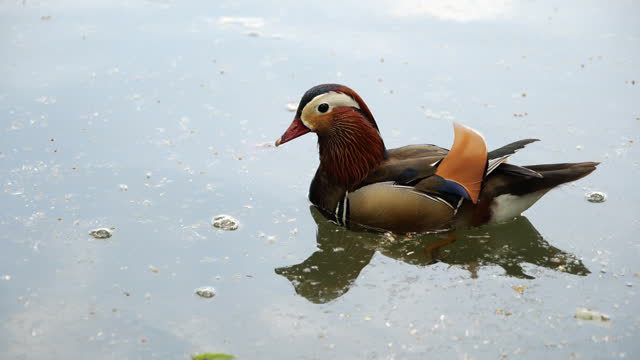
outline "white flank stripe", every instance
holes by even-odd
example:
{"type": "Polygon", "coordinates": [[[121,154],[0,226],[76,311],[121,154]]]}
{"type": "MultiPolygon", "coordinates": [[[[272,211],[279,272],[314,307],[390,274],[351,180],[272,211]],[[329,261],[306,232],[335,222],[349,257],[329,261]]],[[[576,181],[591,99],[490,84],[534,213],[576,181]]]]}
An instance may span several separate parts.
{"type": "Polygon", "coordinates": [[[343,206],[343,210],[342,219],[343,225],[346,225],[347,207],[348,200],[348,196],[349,192],[347,190],[344,197],[343,206]]]}
{"type": "Polygon", "coordinates": [[[486,173],[486,175],[488,175],[507,159],[508,157],[512,155],[513,154],[509,154],[498,158],[490,160],[489,161],[486,173]]]}
{"type": "Polygon", "coordinates": [[[455,208],[445,200],[438,197],[432,196],[422,192],[417,191],[416,192],[412,186],[398,185],[391,185],[392,187],[399,188],[407,189],[408,190],[415,194],[425,197],[433,201],[440,202],[447,205],[449,207],[453,209],[455,208]]]}

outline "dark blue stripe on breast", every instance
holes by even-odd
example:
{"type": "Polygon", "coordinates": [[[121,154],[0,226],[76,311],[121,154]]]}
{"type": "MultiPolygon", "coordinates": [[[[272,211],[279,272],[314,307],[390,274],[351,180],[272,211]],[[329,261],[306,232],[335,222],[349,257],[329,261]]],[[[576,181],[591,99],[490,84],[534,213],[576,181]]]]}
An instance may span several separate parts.
{"type": "Polygon", "coordinates": [[[463,186],[456,182],[451,180],[445,179],[445,184],[437,190],[444,192],[464,197],[466,199],[470,200],[470,196],[466,190],[463,186]]]}

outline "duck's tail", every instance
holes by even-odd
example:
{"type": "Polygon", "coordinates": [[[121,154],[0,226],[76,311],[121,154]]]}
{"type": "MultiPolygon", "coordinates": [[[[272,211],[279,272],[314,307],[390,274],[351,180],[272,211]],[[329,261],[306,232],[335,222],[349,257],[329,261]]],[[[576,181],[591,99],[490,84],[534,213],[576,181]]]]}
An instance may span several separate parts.
{"type": "Polygon", "coordinates": [[[596,169],[598,162],[582,162],[578,163],[569,163],[547,164],[523,166],[525,168],[536,172],[542,176],[538,177],[523,178],[520,182],[519,188],[522,194],[529,193],[541,190],[549,190],[559,185],[580,179],[588,175],[596,169]]]}
{"type": "Polygon", "coordinates": [[[521,167],[505,163],[501,164],[492,175],[488,177],[481,197],[485,203],[476,209],[476,219],[483,219],[480,221],[496,223],[507,221],[519,215],[526,210],[550,190],[562,184],[577,180],[586,176],[596,169],[598,162],[582,162],[578,163],[568,163],[533,165],[521,167]]]}

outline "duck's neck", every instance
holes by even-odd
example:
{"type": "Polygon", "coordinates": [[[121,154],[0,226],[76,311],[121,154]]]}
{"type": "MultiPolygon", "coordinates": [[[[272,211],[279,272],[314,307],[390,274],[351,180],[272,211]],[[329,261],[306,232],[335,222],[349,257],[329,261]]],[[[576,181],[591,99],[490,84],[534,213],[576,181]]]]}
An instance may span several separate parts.
{"type": "Polygon", "coordinates": [[[335,118],[332,128],[323,134],[319,134],[318,139],[320,159],[320,167],[334,184],[344,186],[347,190],[351,190],[364,180],[372,170],[379,166],[381,162],[385,160],[386,150],[383,141],[377,129],[373,127],[372,123],[362,118],[362,114],[356,111],[352,111],[335,118]]]}

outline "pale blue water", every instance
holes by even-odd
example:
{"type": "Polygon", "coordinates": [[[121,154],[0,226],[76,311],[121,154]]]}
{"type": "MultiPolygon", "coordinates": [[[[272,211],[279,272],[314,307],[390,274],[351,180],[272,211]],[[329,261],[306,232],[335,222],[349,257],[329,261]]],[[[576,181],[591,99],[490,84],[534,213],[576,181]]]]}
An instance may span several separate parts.
{"type": "Polygon", "coordinates": [[[428,356],[453,359],[541,358],[568,359],[638,358],[639,352],[640,196],[637,190],[640,131],[640,6],[637,2],[423,1],[324,2],[142,1],[22,1],[0,2],[0,319],[0,358],[5,359],[179,359],[203,351],[231,353],[242,359],[423,359],[428,356]],[[529,136],[543,139],[517,154],[511,162],[523,164],[600,160],[600,168],[587,178],[551,192],[514,223],[459,232],[453,244],[444,236],[413,238],[348,232],[328,224],[308,209],[307,189],[318,162],[315,140],[310,134],[275,150],[271,145],[293,119],[286,107],[314,84],[339,81],[357,90],[372,110],[389,148],[411,143],[452,144],[452,119],[480,130],[491,148],[529,136]],[[222,232],[210,226],[212,216],[230,213],[242,223],[237,231],[222,232]],[[611,317],[605,324],[574,319],[577,307],[588,307],[611,317]],[[115,227],[113,238],[93,240],[87,234],[97,227],[115,227]],[[609,197],[603,204],[588,203],[583,195],[590,190],[604,191],[609,197]],[[199,286],[214,286],[217,296],[206,300],[193,294],[199,286]]]}

